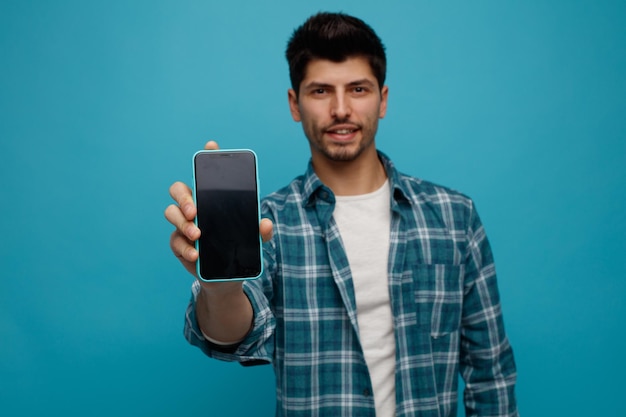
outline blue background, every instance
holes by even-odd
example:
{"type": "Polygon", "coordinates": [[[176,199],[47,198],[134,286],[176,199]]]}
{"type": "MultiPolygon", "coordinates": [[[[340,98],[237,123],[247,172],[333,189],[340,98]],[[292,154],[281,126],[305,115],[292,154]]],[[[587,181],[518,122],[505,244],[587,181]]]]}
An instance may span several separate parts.
{"type": "Polygon", "coordinates": [[[287,107],[288,71],[282,54],[291,30],[319,9],[356,13],[374,27],[388,47],[389,111],[379,130],[378,143],[402,171],[461,190],[475,199],[496,255],[506,324],[518,361],[520,409],[525,416],[622,416],[626,365],[625,309],[626,159],[626,3],[621,1],[437,2],[295,2],[35,1],[1,0],[0,5],[0,172],[2,180],[0,230],[0,414],[6,416],[143,416],[274,415],[274,382],[271,367],[246,368],[209,360],[182,338],[183,315],[192,279],[169,252],[170,227],[163,218],[171,182],[191,179],[191,155],[212,138],[225,147],[249,147],[258,152],[262,194],[267,194],[304,171],[309,151],[299,125],[292,122],[287,107]]]}

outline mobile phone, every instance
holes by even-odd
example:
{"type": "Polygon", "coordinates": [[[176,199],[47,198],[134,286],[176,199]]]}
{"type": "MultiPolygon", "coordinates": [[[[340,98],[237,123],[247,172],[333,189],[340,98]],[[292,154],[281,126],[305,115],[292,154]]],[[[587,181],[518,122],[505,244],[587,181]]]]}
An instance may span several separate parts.
{"type": "Polygon", "coordinates": [[[193,157],[194,189],[194,198],[197,209],[196,224],[201,232],[201,237],[195,242],[199,255],[196,267],[198,276],[205,281],[220,281],[241,280],[258,278],[263,272],[262,249],[262,242],[259,231],[260,213],[257,159],[256,154],[247,148],[234,150],[209,150],[196,152],[193,157]]]}

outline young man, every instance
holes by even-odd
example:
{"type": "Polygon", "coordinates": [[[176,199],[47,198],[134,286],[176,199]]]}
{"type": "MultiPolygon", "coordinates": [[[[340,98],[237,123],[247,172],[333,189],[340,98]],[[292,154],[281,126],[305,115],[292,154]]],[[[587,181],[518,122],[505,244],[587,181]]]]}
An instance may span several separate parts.
{"type": "MultiPolygon", "coordinates": [[[[272,363],[277,376],[277,416],[456,416],[459,372],[465,380],[465,407],[468,416],[517,416],[514,388],[516,373],[512,351],[504,331],[493,261],[487,238],[471,200],[462,194],[397,172],[389,158],[375,149],[378,120],[385,116],[389,89],[384,85],[386,65],[384,47],[375,32],[361,20],[342,14],[319,13],[309,19],[292,34],[287,50],[292,86],[288,96],[292,118],[301,123],[311,148],[311,162],[305,174],[262,201],[265,273],[260,279],[243,283],[194,283],[185,328],[185,337],[211,357],[248,364],[272,363]]],[[[177,182],[169,190],[176,203],[166,209],[166,217],[176,228],[171,239],[171,248],[191,274],[198,255],[192,244],[201,233],[194,225],[195,209],[189,188],[177,182]]],[[[218,147],[209,141],[207,149],[218,147]]]]}

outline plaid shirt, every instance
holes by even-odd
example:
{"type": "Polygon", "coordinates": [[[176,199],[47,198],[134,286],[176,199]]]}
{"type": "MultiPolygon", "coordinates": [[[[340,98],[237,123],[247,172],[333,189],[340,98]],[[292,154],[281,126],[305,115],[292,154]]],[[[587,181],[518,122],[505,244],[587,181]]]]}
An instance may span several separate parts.
{"type": "MultiPolygon", "coordinates": [[[[457,416],[458,373],[465,381],[466,416],[518,416],[514,390],[516,373],[512,350],[504,330],[492,253],[480,220],[470,199],[454,191],[399,173],[385,154],[379,153],[391,184],[391,222],[388,279],[396,345],[396,416],[457,416]]],[[[272,363],[276,374],[277,392],[277,416],[375,416],[371,382],[358,335],[355,297],[350,269],[339,231],[333,219],[334,194],[318,179],[310,163],[307,172],[283,189],[266,197],[262,205],[262,215],[274,221],[274,237],[264,245],[265,273],[260,279],[245,282],[244,289],[254,309],[253,328],[243,342],[229,351],[213,345],[202,336],[195,318],[195,298],[199,289],[196,282],[186,316],[185,337],[211,357],[245,364],[272,363]]]]}

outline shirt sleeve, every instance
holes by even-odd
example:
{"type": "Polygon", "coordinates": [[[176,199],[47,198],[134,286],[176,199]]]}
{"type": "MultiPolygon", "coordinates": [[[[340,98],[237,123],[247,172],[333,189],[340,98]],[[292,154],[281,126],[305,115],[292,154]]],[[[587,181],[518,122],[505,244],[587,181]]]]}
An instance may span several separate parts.
{"type": "Polygon", "coordinates": [[[270,305],[272,290],[271,272],[274,268],[272,244],[267,242],[264,246],[264,254],[265,270],[262,276],[254,280],[244,281],[243,286],[244,292],[250,301],[253,311],[253,321],[251,331],[239,344],[226,346],[212,343],[204,337],[197,322],[196,313],[196,302],[200,287],[200,283],[196,281],[192,286],[191,298],[186,310],[184,329],[184,336],[190,344],[199,348],[208,356],[219,360],[239,362],[245,366],[270,363],[273,359],[274,351],[274,342],[275,318],[270,305]]]}
{"type": "Polygon", "coordinates": [[[466,268],[461,335],[460,370],[465,382],[464,402],[467,416],[498,416],[517,417],[518,413],[514,389],[516,378],[516,368],[511,346],[505,333],[493,255],[483,226],[472,203],[469,226],[467,234],[468,246],[466,257],[466,268]]]}

